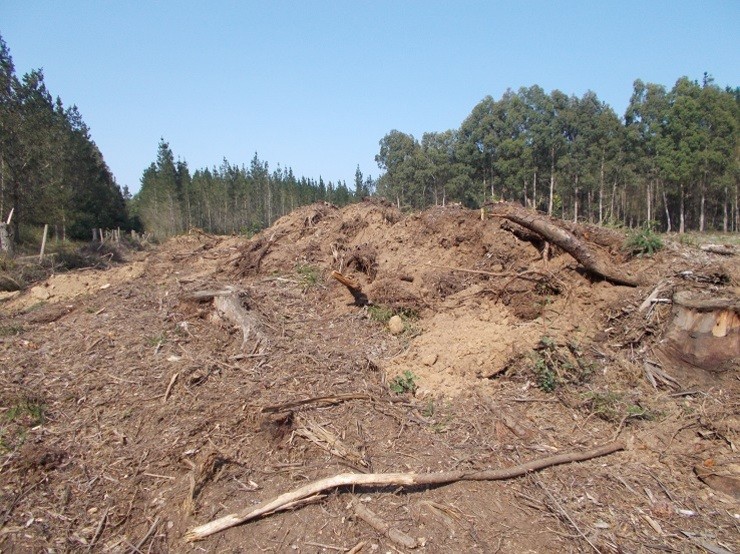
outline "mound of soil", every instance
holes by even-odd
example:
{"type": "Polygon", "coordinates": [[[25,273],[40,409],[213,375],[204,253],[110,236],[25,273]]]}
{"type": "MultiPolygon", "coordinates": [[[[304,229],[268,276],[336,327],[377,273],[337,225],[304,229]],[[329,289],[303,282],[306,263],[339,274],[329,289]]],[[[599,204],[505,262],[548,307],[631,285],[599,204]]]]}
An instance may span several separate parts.
{"type": "Polygon", "coordinates": [[[368,201],[341,209],[324,203],[300,208],[249,240],[191,232],[106,271],[78,271],[58,276],[0,305],[0,549],[4,552],[411,552],[682,551],[738,551],[738,354],[723,355],[720,369],[699,367],[700,356],[677,358],[676,337],[693,335],[673,298],[721,297],[727,300],[701,347],[713,349],[709,334],[721,335],[723,350],[737,344],[738,259],[675,243],[651,258],[628,258],[619,248],[619,232],[559,223],[624,274],[640,277],[641,287],[616,286],[587,274],[571,256],[503,221],[458,207],[439,207],[409,216],[384,202],[368,201]],[[195,543],[185,542],[188,529],[251,507],[318,479],[342,473],[479,471],[509,467],[556,454],[582,451],[617,440],[626,448],[605,457],[549,468],[505,481],[461,481],[434,487],[342,487],[195,543]],[[370,304],[358,307],[347,289],[329,276],[336,270],[360,285],[370,304]],[[393,532],[368,524],[357,504],[369,509],[393,532]],[[401,316],[405,331],[392,335],[385,324],[393,314],[401,316]]]}

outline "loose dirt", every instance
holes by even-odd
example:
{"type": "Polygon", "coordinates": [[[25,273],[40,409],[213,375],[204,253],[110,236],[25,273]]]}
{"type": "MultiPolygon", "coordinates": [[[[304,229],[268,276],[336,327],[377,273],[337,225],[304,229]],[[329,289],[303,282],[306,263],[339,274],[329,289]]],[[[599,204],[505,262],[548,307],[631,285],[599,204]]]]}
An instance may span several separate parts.
{"type": "MultiPolygon", "coordinates": [[[[409,216],[382,202],[362,202],[342,209],[322,203],[298,209],[252,239],[191,233],[144,252],[131,253],[129,262],[105,271],[87,270],[60,274],[0,305],[0,552],[655,552],[740,552],[738,352],[731,352],[711,371],[686,364],[669,347],[674,292],[738,299],[738,259],[673,242],[652,258],[630,258],[619,249],[624,233],[568,227],[641,287],[615,286],[587,275],[568,254],[517,238],[508,224],[459,207],[436,208],[409,216]],[[430,472],[503,468],[554,454],[586,449],[619,439],[627,448],[610,456],[546,469],[509,481],[456,483],[434,487],[371,487],[334,490],[309,502],[188,544],[183,537],[193,527],[272,498],[314,480],[345,472],[430,472]],[[401,545],[355,516],[354,503],[361,503],[387,524],[417,541],[415,550],[401,545]],[[360,283],[372,305],[356,306],[348,290],[329,276],[336,270],[360,283]],[[237,299],[248,323],[242,328],[212,300],[214,294],[237,299]],[[405,331],[392,335],[385,323],[392,313],[402,316],[405,331]]],[[[733,307],[714,331],[733,349],[733,307]]]]}

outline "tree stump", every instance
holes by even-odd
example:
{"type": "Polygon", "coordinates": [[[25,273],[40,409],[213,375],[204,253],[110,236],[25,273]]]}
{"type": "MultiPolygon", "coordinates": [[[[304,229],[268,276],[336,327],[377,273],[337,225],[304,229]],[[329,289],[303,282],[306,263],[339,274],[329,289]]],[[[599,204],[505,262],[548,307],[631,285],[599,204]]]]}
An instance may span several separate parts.
{"type": "Polygon", "coordinates": [[[673,301],[672,319],[662,342],[661,349],[672,362],[682,362],[689,365],[714,372],[725,371],[737,366],[740,361],[740,299],[737,295],[707,298],[687,291],[681,291],[674,294],[673,301]]]}

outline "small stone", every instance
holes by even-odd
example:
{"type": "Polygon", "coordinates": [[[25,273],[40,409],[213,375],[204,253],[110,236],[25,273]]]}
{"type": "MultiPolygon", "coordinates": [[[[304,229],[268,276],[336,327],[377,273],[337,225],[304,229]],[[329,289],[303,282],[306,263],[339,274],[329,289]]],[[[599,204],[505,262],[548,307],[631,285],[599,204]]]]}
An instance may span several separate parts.
{"type": "Polygon", "coordinates": [[[392,335],[396,335],[401,334],[405,330],[405,326],[403,321],[401,317],[397,315],[393,315],[390,319],[388,323],[388,327],[392,335]]]}
{"type": "Polygon", "coordinates": [[[436,362],[438,359],[438,355],[435,353],[431,353],[421,358],[421,361],[423,365],[428,366],[433,366],[436,362]]]}

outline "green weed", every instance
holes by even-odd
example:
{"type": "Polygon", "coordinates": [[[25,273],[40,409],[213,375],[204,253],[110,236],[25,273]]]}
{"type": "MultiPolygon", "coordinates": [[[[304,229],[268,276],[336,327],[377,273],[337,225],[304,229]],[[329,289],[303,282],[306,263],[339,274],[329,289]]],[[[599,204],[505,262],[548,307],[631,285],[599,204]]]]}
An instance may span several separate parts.
{"type": "Polygon", "coordinates": [[[12,324],[8,325],[0,326],[0,337],[7,337],[21,334],[24,330],[24,326],[17,324],[12,324]]]}
{"type": "Polygon", "coordinates": [[[299,265],[296,267],[296,271],[300,276],[304,286],[308,287],[316,285],[319,282],[321,273],[319,269],[314,266],[306,264],[304,265],[299,265]]]}
{"type": "Polygon", "coordinates": [[[368,314],[372,320],[379,322],[383,324],[387,324],[391,317],[395,315],[393,310],[389,307],[378,305],[368,305],[368,314]]]}
{"type": "Polygon", "coordinates": [[[18,447],[26,441],[27,430],[42,424],[46,421],[46,406],[41,400],[29,397],[25,397],[18,400],[6,410],[2,417],[2,424],[0,427],[0,452],[6,452],[18,447]]]}
{"type": "Polygon", "coordinates": [[[419,378],[412,372],[407,370],[401,375],[395,376],[389,384],[390,390],[398,394],[409,392],[413,394],[417,389],[416,379],[419,378]]]}
{"type": "Polygon", "coordinates": [[[579,384],[586,381],[594,372],[597,366],[591,361],[585,359],[578,345],[574,342],[570,342],[563,346],[559,345],[551,338],[547,336],[542,336],[536,348],[530,355],[533,364],[532,369],[535,375],[538,387],[545,392],[553,392],[560,384],[571,383],[579,384]]]}
{"type": "Polygon", "coordinates": [[[625,393],[608,391],[604,392],[597,392],[591,391],[583,395],[585,402],[585,407],[594,415],[606,421],[615,422],[632,419],[645,420],[652,420],[656,418],[657,414],[626,397],[625,393]]]}

